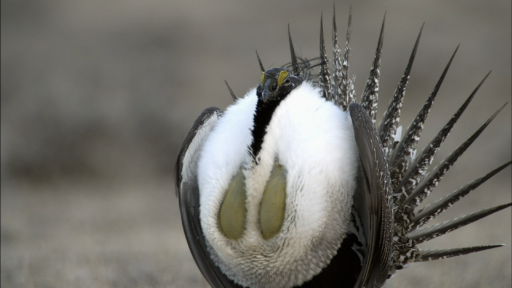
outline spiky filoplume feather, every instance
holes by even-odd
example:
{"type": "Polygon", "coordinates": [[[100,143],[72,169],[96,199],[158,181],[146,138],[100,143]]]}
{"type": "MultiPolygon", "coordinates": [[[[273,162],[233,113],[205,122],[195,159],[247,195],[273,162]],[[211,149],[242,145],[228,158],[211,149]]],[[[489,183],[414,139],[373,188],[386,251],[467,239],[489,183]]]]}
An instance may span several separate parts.
{"type": "Polygon", "coordinates": [[[295,53],[291,37],[290,28],[288,24],[288,33],[290,49],[291,59],[292,68],[292,72],[297,76],[301,76],[301,70],[300,70],[296,54],[295,53]]]}
{"type": "Polygon", "coordinates": [[[258,61],[261,71],[261,72],[265,72],[265,68],[264,67],[257,51],[256,49],[256,53],[258,61]]]}
{"type": "Polygon", "coordinates": [[[226,84],[231,96],[235,102],[238,100],[238,97],[236,96],[226,80],[225,79],[225,84],[226,84]]]}

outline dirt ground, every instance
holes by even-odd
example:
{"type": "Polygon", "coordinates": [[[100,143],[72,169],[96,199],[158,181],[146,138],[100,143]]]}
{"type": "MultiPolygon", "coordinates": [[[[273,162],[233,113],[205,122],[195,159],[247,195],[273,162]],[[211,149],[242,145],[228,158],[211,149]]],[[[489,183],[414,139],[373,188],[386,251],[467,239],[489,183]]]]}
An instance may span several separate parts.
{"type": "MultiPolygon", "coordinates": [[[[18,183],[2,187],[1,215],[2,219],[1,258],[1,287],[208,287],[190,255],[182,230],[178,207],[171,181],[148,179],[128,183],[98,183],[68,182],[42,187],[18,183]]],[[[510,263],[511,246],[510,231],[510,209],[443,237],[428,246],[445,248],[485,244],[504,243],[505,247],[472,255],[426,263],[418,263],[400,272],[387,283],[385,287],[510,287],[510,263]]],[[[456,206],[466,214],[477,208],[489,206],[484,199],[486,193],[493,193],[495,202],[507,201],[507,195],[495,193],[492,185],[485,185],[476,197],[456,206]]]]}
{"type": "MultiPolygon", "coordinates": [[[[224,83],[225,78],[240,97],[259,81],[260,73],[254,53],[256,48],[266,68],[275,67],[289,61],[286,27],[289,23],[298,55],[310,58],[317,56],[320,14],[323,10],[326,39],[330,38],[332,1],[196,1],[122,0],[104,1],[23,0],[1,1],[1,287],[208,287],[192,259],[183,234],[173,180],[173,166],[179,145],[196,117],[205,107],[216,106],[223,109],[232,101],[224,83]]],[[[360,96],[369,71],[383,15],[387,12],[381,73],[380,102],[387,104],[400,78],[422,23],[426,22],[403,108],[402,123],[409,123],[430,93],[450,56],[460,42],[460,48],[433,107],[419,146],[424,147],[443,126],[489,70],[493,71],[443,145],[434,161],[435,166],[465,140],[495,111],[511,98],[511,2],[502,0],[410,1],[336,1],[339,31],[344,35],[350,3],[353,13],[351,72],[356,75],[356,92],[360,96]]],[[[385,287],[511,287],[511,208],[496,214],[426,244],[422,248],[448,248],[503,243],[502,248],[450,259],[414,264],[388,281],[385,287]]],[[[511,109],[508,105],[451,169],[427,202],[432,202],[511,159],[511,109]]],[[[443,214],[436,223],[511,201],[511,169],[507,168],[443,214]]],[[[382,104],[378,113],[379,117],[385,112],[382,104]]]]}

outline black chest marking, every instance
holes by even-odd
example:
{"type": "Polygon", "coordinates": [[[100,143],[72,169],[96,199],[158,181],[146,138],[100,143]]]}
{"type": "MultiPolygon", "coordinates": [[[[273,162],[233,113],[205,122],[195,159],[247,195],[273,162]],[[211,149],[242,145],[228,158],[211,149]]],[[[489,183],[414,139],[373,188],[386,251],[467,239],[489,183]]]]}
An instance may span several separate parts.
{"type": "Polygon", "coordinates": [[[339,249],[328,265],[318,274],[308,281],[299,286],[293,288],[338,287],[354,287],[357,282],[358,278],[363,266],[366,253],[360,238],[357,234],[362,233],[361,228],[357,226],[358,221],[355,220],[354,208],[352,208],[351,219],[352,226],[353,224],[356,231],[348,232],[343,240],[339,249]]]}
{"type": "Polygon", "coordinates": [[[273,113],[281,101],[271,101],[265,102],[259,99],[258,100],[254,117],[254,126],[252,130],[252,134],[253,138],[252,142],[250,146],[250,153],[252,154],[253,160],[257,162],[256,158],[260,151],[266,132],[267,127],[271,121],[273,113]]]}

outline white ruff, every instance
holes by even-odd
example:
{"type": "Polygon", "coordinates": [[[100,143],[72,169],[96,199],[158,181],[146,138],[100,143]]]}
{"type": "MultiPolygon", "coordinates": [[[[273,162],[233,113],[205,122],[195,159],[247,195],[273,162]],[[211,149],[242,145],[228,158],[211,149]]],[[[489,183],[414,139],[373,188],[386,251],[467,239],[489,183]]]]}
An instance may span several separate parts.
{"type": "Polygon", "coordinates": [[[244,286],[255,287],[291,287],[301,284],[320,272],[330,261],[339,247],[347,229],[352,203],[352,194],[354,190],[358,156],[350,116],[330,102],[321,98],[319,90],[306,82],[292,91],[278,106],[267,129],[260,153],[261,159],[257,166],[253,166],[248,150],[252,139],[253,118],[257,100],[254,89],[227,109],[206,141],[199,160],[198,175],[200,194],[200,210],[201,224],[214,261],[229,278],[244,286]],[[280,233],[267,241],[263,239],[259,225],[259,209],[264,188],[273,166],[276,161],[286,168],[287,186],[285,219],[280,233]],[[247,213],[245,230],[242,238],[237,241],[226,238],[219,228],[218,213],[226,190],[232,178],[241,168],[245,170],[247,195],[247,213]]]}

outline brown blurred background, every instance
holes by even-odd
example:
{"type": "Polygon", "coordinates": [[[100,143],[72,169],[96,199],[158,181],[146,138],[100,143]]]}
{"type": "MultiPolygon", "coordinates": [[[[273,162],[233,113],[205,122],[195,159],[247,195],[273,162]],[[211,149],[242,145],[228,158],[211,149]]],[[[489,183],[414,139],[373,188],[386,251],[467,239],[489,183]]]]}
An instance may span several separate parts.
{"type": "MultiPolygon", "coordinates": [[[[173,183],[173,166],[179,145],[196,117],[205,107],[216,106],[224,109],[232,101],[223,81],[227,80],[239,97],[255,85],[261,76],[254,51],[258,51],[266,68],[279,66],[289,61],[286,28],[289,23],[298,55],[309,58],[317,56],[320,12],[324,11],[326,38],[330,38],[332,1],[120,1],[5,0],[1,4],[1,287],[208,287],[191,258],[183,233],[173,183]]],[[[383,15],[387,11],[380,85],[381,103],[387,104],[403,71],[421,24],[426,22],[403,109],[402,123],[409,123],[430,93],[457,43],[461,46],[425,126],[422,148],[445,123],[488,71],[494,70],[442,147],[435,163],[443,159],[478,128],[493,112],[510,99],[511,84],[511,2],[506,0],[396,1],[353,1],[351,73],[357,75],[356,88],[358,96],[362,92],[372,60],[383,15]]],[[[505,243],[505,247],[468,256],[413,265],[390,280],[385,287],[511,287],[511,213],[509,209],[422,246],[446,248],[484,244],[505,243]]],[[[511,159],[511,116],[509,104],[449,172],[431,198],[439,198],[511,159]]],[[[438,222],[512,200],[509,167],[444,214],[438,222]]],[[[339,29],[344,37],[350,1],[336,1],[339,29]]],[[[381,104],[379,118],[385,110],[381,104]]]]}

